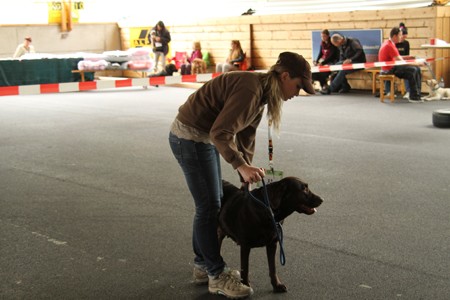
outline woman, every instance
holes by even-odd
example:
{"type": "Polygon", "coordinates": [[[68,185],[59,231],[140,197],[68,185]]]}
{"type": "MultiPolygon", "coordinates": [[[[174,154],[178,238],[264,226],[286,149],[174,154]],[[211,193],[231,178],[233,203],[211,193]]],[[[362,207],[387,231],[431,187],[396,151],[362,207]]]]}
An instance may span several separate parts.
{"type": "Polygon", "coordinates": [[[187,58],[187,61],[181,65],[180,70],[181,68],[181,75],[187,75],[191,74],[191,65],[194,61],[196,59],[202,59],[201,45],[200,42],[197,41],[193,43],[192,48],[193,50],[191,54],[190,58],[187,58]]]}
{"type": "Polygon", "coordinates": [[[408,35],[408,31],[404,23],[402,21],[399,25],[399,28],[402,32],[402,37],[398,44],[397,42],[396,45],[400,55],[405,59],[410,59],[414,57],[410,57],[410,45],[408,40],[407,39],[408,35]]]}
{"type": "Polygon", "coordinates": [[[166,56],[169,50],[168,44],[171,40],[171,36],[169,31],[166,28],[163,22],[159,21],[152,29],[149,37],[151,42],[153,46],[154,58],[154,71],[156,72],[158,68],[158,61],[161,56],[162,62],[162,68],[164,71],[166,64],[166,56]]]}
{"type": "Polygon", "coordinates": [[[222,193],[220,155],[238,172],[243,182],[254,183],[265,177],[264,169],[251,165],[254,153],[256,130],[263,116],[264,108],[267,103],[267,116],[275,128],[280,128],[282,102],[298,95],[301,88],[310,94],[314,94],[311,78],[310,66],[302,56],[291,52],[284,52],[279,55],[277,63],[266,73],[252,72],[231,72],[223,74],[209,81],[189,97],[187,101],[179,108],[178,114],[171,127],[169,138],[171,149],[182,169],[195,204],[195,213],[193,225],[194,279],[196,283],[209,283],[209,292],[222,294],[232,298],[249,296],[254,291],[240,282],[238,273],[227,268],[220,252],[217,234],[218,215],[222,193]]]}
{"type": "MultiPolygon", "coordinates": [[[[330,35],[329,30],[325,29],[321,33],[321,43],[319,53],[316,60],[312,63],[316,66],[332,65],[336,63],[339,59],[339,49],[331,43],[330,35]]],[[[326,90],[328,87],[328,79],[331,73],[332,72],[320,72],[316,73],[313,73],[312,76],[313,81],[319,81],[321,86],[322,90],[326,90]]]]}
{"type": "Polygon", "coordinates": [[[219,73],[223,73],[234,70],[238,70],[239,64],[237,63],[240,63],[244,61],[245,57],[245,55],[243,51],[239,40],[232,40],[231,43],[231,48],[228,56],[225,63],[220,63],[216,65],[216,72],[219,73]]]}

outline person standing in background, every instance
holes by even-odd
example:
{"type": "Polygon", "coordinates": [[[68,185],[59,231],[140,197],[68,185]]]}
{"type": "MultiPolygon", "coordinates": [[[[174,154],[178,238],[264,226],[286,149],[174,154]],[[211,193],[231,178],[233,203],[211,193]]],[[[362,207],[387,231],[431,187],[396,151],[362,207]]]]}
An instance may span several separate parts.
{"type": "MultiPolygon", "coordinates": [[[[330,34],[328,29],[324,29],[321,33],[321,43],[319,53],[315,61],[313,61],[314,66],[318,66],[331,65],[335,64],[339,59],[339,49],[331,43],[330,34]]],[[[319,81],[322,90],[326,90],[328,87],[328,79],[331,72],[319,72],[315,73],[312,73],[312,77],[313,81],[319,81]]]]}
{"type": "Polygon", "coordinates": [[[27,53],[35,53],[35,49],[33,45],[31,45],[32,41],[32,38],[29,36],[25,37],[25,38],[23,43],[18,45],[15,52],[13,56],[13,58],[18,58],[22,56],[27,53]]]}
{"type": "Polygon", "coordinates": [[[164,71],[166,64],[166,55],[168,54],[169,48],[168,44],[171,40],[171,36],[169,31],[166,28],[163,21],[159,21],[152,29],[149,38],[150,42],[153,46],[154,58],[154,71],[156,72],[158,68],[158,61],[161,56],[162,62],[162,68],[164,71]]]}

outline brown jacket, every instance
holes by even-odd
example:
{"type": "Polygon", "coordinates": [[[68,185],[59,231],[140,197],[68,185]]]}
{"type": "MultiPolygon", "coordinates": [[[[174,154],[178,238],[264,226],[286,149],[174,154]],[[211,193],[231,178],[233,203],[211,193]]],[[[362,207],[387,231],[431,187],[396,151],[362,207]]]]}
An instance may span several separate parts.
{"type": "Polygon", "coordinates": [[[201,88],[191,95],[186,102],[181,106],[177,117],[179,121],[202,132],[209,133],[212,142],[226,161],[235,169],[246,162],[251,164],[254,154],[256,131],[263,115],[265,105],[267,101],[261,81],[262,73],[237,71],[225,73],[204,84],[201,88]]]}

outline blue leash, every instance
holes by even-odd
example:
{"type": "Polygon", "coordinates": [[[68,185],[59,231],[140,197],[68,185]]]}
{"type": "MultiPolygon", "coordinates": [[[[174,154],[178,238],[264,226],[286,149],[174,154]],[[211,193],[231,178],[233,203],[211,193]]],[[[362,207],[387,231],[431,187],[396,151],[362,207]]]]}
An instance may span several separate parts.
{"type": "Polygon", "coordinates": [[[280,261],[281,265],[285,266],[286,260],[283,245],[283,231],[280,222],[276,222],[275,219],[273,212],[271,208],[267,191],[266,185],[264,179],[262,179],[263,188],[264,192],[263,195],[264,201],[262,201],[255,197],[247,187],[247,190],[252,199],[256,200],[256,202],[257,202],[264,205],[269,211],[272,217],[272,221],[277,234],[277,238],[279,242],[280,246],[280,261]]]}

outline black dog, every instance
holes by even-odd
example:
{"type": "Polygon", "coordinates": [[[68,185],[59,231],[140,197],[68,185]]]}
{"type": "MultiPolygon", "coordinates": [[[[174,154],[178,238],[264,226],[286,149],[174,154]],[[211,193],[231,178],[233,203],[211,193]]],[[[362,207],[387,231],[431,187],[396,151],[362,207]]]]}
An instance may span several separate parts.
{"type": "Polygon", "coordinates": [[[173,76],[173,73],[178,71],[175,65],[173,64],[167,64],[163,70],[157,73],[149,75],[148,77],[152,77],[169,76],[173,76]]]}
{"type": "MultiPolygon", "coordinates": [[[[228,182],[223,180],[223,189],[224,193],[222,201],[222,206],[219,215],[219,240],[221,244],[225,236],[229,236],[240,246],[241,264],[241,276],[243,284],[250,285],[248,274],[249,274],[249,257],[251,248],[266,246],[266,250],[269,268],[269,274],[274,292],[287,292],[286,286],[282,284],[277,275],[275,260],[277,245],[277,232],[274,225],[271,212],[263,202],[259,203],[250,196],[248,192],[242,190],[228,182]]],[[[273,212],[276,222],[280,222],[294,212],[304,213],[309,215],[315,213],[315,208],[319,206],[323,200],[309,190],[308,185],[297,178],[293,177],[288,177],[267,185],[266,186],[271,208],[273,212]]],[[[263,186],[250,192],[258,199],[264,202],[264,193],[263,186]]]]}

